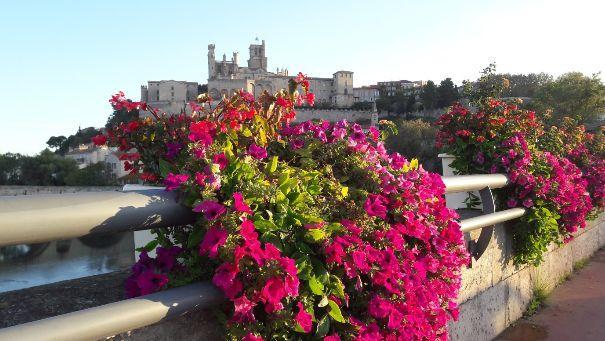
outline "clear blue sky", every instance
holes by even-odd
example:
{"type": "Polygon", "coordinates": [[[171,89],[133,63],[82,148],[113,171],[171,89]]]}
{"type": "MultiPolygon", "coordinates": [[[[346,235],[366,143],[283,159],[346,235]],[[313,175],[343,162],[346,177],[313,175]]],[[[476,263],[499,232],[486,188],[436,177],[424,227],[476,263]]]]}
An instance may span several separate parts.
{"type": "Polygon", "coordinates": [[[316,76],[330,76],[334,71],[343,69],[355,71],[355,86],[370,84],[380,80],[410,79],[439,80],[450,76],[458,83],[465,79],[474,79],[483,67],[495,59],[499,71],[516,73],[547,72],[556,75],[573,70],[589,73],[605,71],[604,20],[605,6],[598,1],[480,1],[315,1],[292,1],[14,1],[2,3],[0,14],[0,151],[34,154],[42,150],[49,135],[71,135],[79,127],[102,126],[111,111],[107,100],[112,93],[122,89],[133,99],[139,99],[140,85],[149,80],[175,79],[205,83],[207,76],[206,52],[208,43],[216,43],[217,56],[239,50],[241,61],[248,58],[247,46],[257,37],[266,40],[269,68],[286,67],[293,73],[300,71],[316,76]]]}

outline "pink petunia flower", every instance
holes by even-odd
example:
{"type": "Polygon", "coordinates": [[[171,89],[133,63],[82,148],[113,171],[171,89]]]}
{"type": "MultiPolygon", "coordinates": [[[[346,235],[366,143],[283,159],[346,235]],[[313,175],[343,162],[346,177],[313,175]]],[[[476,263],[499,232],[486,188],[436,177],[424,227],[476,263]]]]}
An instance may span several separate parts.
{"type": "Polygon", "coordinates": [[[207,200],[192,208],[194,212],[203,212],[207,220],[214,220],[221,216],[226,210],[225,206],[215,201],[207,200]]]}
{"type": "Polygon", "coordinates": [[[252,215],[253,213],[250,207],[244,201],[242,193],[238,192],[234,192],[236,193],[233,193],[234,203],[234,209],[239,212],[246,213],[252,215]]]}
{"type": "Polygon", "coordinates": [[[166,186],[166,190],[174,190],[179,188],[181,184],[185,182],[189,179],[189,175],[185,174],[178,174],[168,173],[165,179],[164,178],[164,183],[166,186]]]}
{"type": "Polygon", "coordinates": [[[262,147],[255,144],[251,144],[248,149],[248,154],[252,156],[254,158],[258,160],[261,160],[267,157],[267,153],[266,149],[262,147]]]}
{"type": "Polygon", "coordinates": [[[364,204],[364,208],[367,214],[371,216],[375,216],[383,219],[387,219],[386,218],[387,209],[384,203],[385,199],[382,196],[374,194],[370,194],[366,200],[364,204]]]}
{"type": "Polygon", "coordinates": [[[206,233],[202,242],[199,247],[199,255],[207,255],[211,258],[215,258],[218,254],[218,248],[224,244],[227,238],[228,234],[226,230],[222,228],[216,227],[211,227],[206,233]]]}
{"type": "Polygon", "coordinates": [[[305,333],[309,333],[311,331],[312,327],[312,315],[305,311],[303,306],[301,302],[297,302],[297,306],[299,310],[295,318],[296,321],[303,330],[305,333]]]}

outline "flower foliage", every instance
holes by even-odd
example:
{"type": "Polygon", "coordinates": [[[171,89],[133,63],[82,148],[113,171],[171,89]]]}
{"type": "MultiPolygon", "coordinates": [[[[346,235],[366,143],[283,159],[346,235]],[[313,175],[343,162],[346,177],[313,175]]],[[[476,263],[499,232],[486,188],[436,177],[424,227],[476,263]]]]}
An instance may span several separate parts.
{"type": "Polygon", "coordinates": [[[478,109],[473,112],[458,103],[438,120],[437,145],[457,158],[451,165],[457,172],[465,174],[480,173],[506,173],[513,185],[498,191],[501,205],[506,208],[524,207],[530,210],[513,229],[514,245],[516,250],[515,259],[517,263],[539,263],[549,244],[568,241],[578,229],[585,227],[586,218],[594,207],[603,209],[603,187],[605,176],[603,154],[589,152],[588,140],[597,140],[584,133],[583,128],[565,129],[552,128],[545,132],[544,124],[530,111],[519,109],[517,105],[493,99],[480,103],[478,109]],[[570,140],[575,142],[566,145],[570,140]]]}
{"type": "MultiPolygon", "coordinates": [[[[144,251],[127,283],[128,295],[135,296],[208,278],[232,302],[226,312],[226,330],[228,338],[250,340],[303,338],[331,340],[355,340],[446,339],[446,323],[457,316],[456,298],[460,285],[460,270],[468,261],[456,214],[445,206],[443,184],[439,176],[425,171],[416,160],[409,161],[400,155],[387,153],[382,140],[385,136],[373,127],[366,132],[358,124],[319,122],[290,123],[295,117],[294,105],[313,101],[306,76],[300,75],[290,82],[290,88],[272,95],[266,92],[257,99],[243,91],[223,100],[212,108],[203,94],[192,106],[195,114],[171,116],[155,114],[159,119],[144,119],[121,125],[107,133],[109,141],[131,156],[126,166],[146,182],[165,185],[167,190],[179,191],[184,204],[200,214],[192,226],[156,230],[157,239],[145,247],[146,252],[156,248],[158,256],[151,260],[144,251]],[[304,94],[296,92],[297,86],[302,86],[304,94]]],[[[116,101],[140,108],[141,103],[116,101]]]]}

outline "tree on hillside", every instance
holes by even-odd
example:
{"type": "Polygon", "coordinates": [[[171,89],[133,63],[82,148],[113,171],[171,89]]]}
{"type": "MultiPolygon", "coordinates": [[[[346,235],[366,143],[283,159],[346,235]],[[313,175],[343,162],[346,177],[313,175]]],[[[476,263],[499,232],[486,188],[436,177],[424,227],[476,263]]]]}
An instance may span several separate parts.
{"type": "Polygon", "coordinates": [[[39,154],[33,157],[22,157],[19,168],[20,172],[19,179],[17,184],[28,185],[65,185],[65,178],[71,173],[77,171],[77,166],[74,160],[61,157],[46,148],[39,154]]]}
{"type": "Polygon", "coordinates": [[[538,90],[534,100],[531,105],[536,110],[541,113],[550,112],[552,113],[550,118],[551,124],[557,124],[561,121],[563,117],[571,117],[583,123],[589,122],[593,120],[600,114],[605,113],[605,86],[601,81],[598,74],[594,74],[590,77],[586,76],[579,72],[571,72],[562,75],[552,82],[546,84],[538,90]]]}
{"type": "Polygon", "coordinates": [[[125,108],[118,110],[114,110],[112,114],[108,118],[107,122],[104,126],[108,129],[121,123],[127,123],[139,118],[139,110],[135,110],[129,111],[125,108]]]}
{"type": "Polygon", "coordinates": [[[5,154],[0,154],[0,185],[8,185],[17,184],[19,178],[20,168],[20,164],[23,157],[22,155],[13,153],[7,153],[5,154]]]}
{"type": "Polygon", "coordinates": [[[503,97],[528,97],[533,98],[541,87],[553,81],[553,77],[546,73],[515,74],[505,74],[493,76],[507,79],[509,83],[509,87],[503,91],[503,97]]]}
{"type": "Polygon", "coordinates": [[[416,95],[414,94],[412,94],[408,96],[406,106],[406,112],[411,112],[416,111],[416,95]]]}
{"type": "Polygon", "coordinates": [[[438,97],[437,101],[437,105],[439,108],[448,107],[452,105],[456,101],[459,99],[459,95],[457,89],[450,77],[442,80],[437,89],[437,93],[438,97]]]}
{"type": "Polygon", "coordinates": [[[386,146],[389,151],[393,152],[397,152],[404,156],[409,160],[413,158],[417,158],[424,168],[431,171],[440,171],[440,164],[437,156],[439,151],[435,148],[436,127],[427,122],[420,119],[408,120],[399,119],[394,122],[398,131],[398,135],[390,136],[386,141],[386,146]]]}
{"type": "Polygon", "coordinates": [[[50,148],[59,149],[67,139],[66,137],[61,135],[62,136],[51,136],[46,143],[50,148]]]}
{"type": "Polygon", "coordinates": [[[437,102],[438,98],[437,89],[434,82],[429,80],[423,87],[420,96],[424,109],[432,109],[436,108],[438,104],[437,102]]]}
{"type": "Polygon", "coordinates": [[[102,186],[109,185],[110,183],[106,168],[105,167],[105,163],[99,162],[100,163],[93,164],[81,169],[76,170],[65,177],[65,184],[69,186],[102,186]]]}

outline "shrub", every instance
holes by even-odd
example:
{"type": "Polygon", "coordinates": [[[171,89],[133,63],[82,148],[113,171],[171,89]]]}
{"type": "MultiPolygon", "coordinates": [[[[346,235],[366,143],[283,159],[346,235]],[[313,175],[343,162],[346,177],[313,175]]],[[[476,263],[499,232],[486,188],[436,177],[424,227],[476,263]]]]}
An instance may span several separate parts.
{"type": "MultiPolygon", "coordinates": [[[[409,161],[398,154],[388,154],[381,139],[385,137],[375,128],[365,133],[357,123],[306,122],[295,126],[288,124],[295,117],[294,104],[313,100],[312,94],[296,92],[297,84],[308,90],[307,79],[301,73],[288,88],[273,95],[265,93],[257,99],[243,91],[221,102],[212,110],[208,105],[209,98],[203,94],[192,106],[193,116],[160,116],[150,107],[157,119],[140,120],[118,126],[107,135],[109,142],[132,155],[127,167],[146,181],[165,185],[168,190],[179,190],[184,204],[200,215],[193,226],[158,230],[156,240],[145,247],[127,283],[128,295],[135,296],[209,278],[233,304],[225,309],[227,338],[250,340],[308,338],[373,340],[378,339],[437,339],[446,337],[448,320],[457,316],[456,298],[460,284],[460,268],[469,261],[455,213],[445,207],[444,186],[439,176],[425,171],[416,160],[409,161]],[[152,259],[145,252],[155,248],[158,256],[152,259]]],[[[121,93],[112,99],[114,106],[147,107],[144,103],[128,102],[121,93]]]]}
{"type": "MultiPolygon", "coordinates": [[[[437,122],[440,129],[437,135],[437,144],[457,159],[451,165],[460,173],[506,173],[513,185],[497,192],[501,207],[525,207],[529,211],[512,230],[517,263],[539,263],[548,245],[554,242],[558,243],[569,240],[577,229],[585,227],[585,221],[593,206],[587,187],[591,190],[596,205],[602,194],[602,182],[605,175],[602,168],[586,166],[583,173],[581,162],[574,164],[566,156],[576,160],[572,151],[577,151],[576,147],[570,148],[568,153],[564,152],[568,147],[556,141],[563,135],[544,132],[544,125],[532,111],[522,110],[516,105],[493,99],[480,102],[477,111],[473,112],[460,105],[456,105],[437,122]],[[592,178],[593,186],[587,185],[592,178]]],[[[584,146],[583,138],[576,137],[577,146],[584,146]]]]}

